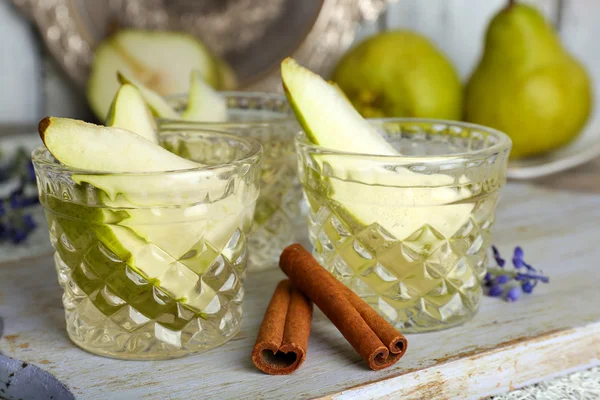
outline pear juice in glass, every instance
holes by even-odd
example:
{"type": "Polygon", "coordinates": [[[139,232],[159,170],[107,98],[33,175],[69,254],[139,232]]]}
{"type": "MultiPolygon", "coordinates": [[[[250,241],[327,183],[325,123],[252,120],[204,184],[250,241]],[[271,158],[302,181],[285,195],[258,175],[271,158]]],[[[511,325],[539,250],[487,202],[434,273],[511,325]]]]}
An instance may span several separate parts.
{"type": "MultiPolygon", "coordinates": [[[[241,137],[250,137],[262,144],[264,153],[261,176],[261,192],[257,202],[253,227],[249,240],[249,271],[258,270],[276,266],[283,247],[298,241],[297,232],[305,229],[302,192],[297,176],[297,163],[294,148],[294,138],[299,128],[285,97],[278,94],[243,92],[219,92],[227,101],[228,117],[227,122],[196,122],[180,120],[159,120],[159,132],[165,131],[215,129],[228,132],[241,137]]],[[[172,99],[171,103],[176,110],[186,109],[187,95],[172,99]]]]}
{"type": "Polygon", "coordinates": [[[418,332],[436,330],[456,325],[468,320],[476,313],[482,293],[481,282],[486,272],[486,256],[490,243],[499,191],[504,184],[510,141],[503,133],[485,127],[452,121],[391,119],[371,121],[382,136],[402,154],[383,156],[342,152],[311,144],[302,133],[297,139],[299,174],[309,205],[309,236],[314,248],[314,255],[321,264],[403,332],[418,332]]]}
{"type": "Polygon", "coordinates": [[[227,341],[240,331],[247,256],[246,239],[252,220],[259,187],[261,148],[255,141],[217,132],[203,131],[190,134],[184,132],[163,134],[162,140],[164,148],[177,148],[202,163],[198,168],[165,172],[111,173],[74,169],[57,162],[46,148],[40,147],[32,153],[41,203],[45,209],[59,282],[64,290],[63,300],[68,335],[75,344],[92,353],[116,358],[148,360],[172,358],[209,349],[227,341]]]}

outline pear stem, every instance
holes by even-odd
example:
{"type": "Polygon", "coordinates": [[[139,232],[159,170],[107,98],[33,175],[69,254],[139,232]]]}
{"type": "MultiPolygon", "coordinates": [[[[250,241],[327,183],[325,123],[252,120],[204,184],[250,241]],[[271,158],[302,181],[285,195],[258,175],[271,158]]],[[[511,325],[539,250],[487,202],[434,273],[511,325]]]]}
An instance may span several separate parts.
{"type": "Polygon", "coordinates": [[[508,7],[506,8],[510,8],[516,4],[516,0],[509,0],[508,3],[508,7]]]}

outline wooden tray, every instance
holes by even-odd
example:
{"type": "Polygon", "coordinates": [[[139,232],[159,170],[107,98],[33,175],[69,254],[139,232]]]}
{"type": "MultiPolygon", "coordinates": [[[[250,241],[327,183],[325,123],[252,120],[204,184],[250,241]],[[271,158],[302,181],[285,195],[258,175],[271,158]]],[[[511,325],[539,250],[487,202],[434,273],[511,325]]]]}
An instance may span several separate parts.
{"type": "Polygon", "coordinates": [[[394,367],[378,372],[370,371],[339,333],[319,311],[315,313],[307,362],[292,376],[266,376],[251,364],[250,353],[271,293],[282,274],[277,269],[250,275],[246,285],[245,318],[241,334],[223,346],[202,354],[172,361],[142,362],[119,361],[91,355],[75,347],[66,336],[60,290],[56,280],[52,259],[48,257],[0,265],[0,315],[4,320],[4,336],[0,341],[0,352],[39,366],[54,375],[80,399],[141,399],[308,398],[351,399],[389,398],[425,399],[444,398],[478,398],[507,391],[557,375],[600,364],[600,286],[598,233],[600,218],[600,161],[554,178],[527,184],[511,183],[505,188],[498,216],[495,243],[507,254],[516,243],[524,247],[527,260],[551,276],[551,283],[537,288],[536,293],[513,304],[485,297],[479,314],[465,325],[447,331],[409,336],[409,348],[405,357],[394,367]]]}

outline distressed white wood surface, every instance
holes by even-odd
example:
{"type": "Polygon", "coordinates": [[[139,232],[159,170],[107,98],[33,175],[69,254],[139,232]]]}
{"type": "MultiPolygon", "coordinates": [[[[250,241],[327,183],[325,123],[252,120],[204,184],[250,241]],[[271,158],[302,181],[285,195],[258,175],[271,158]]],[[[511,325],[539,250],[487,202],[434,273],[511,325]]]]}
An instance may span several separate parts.
{"type": "Polygon", "coordinates": [[[249,358],[259,325],[273,289],[282,274],[276,270],[250,275],[246,287],[245,317],[241,334],[224,346],[202,354],[172,361],[142,362],[117,361],[87,354],[70,343],[65,333],[61,296],[51,259],[45,258],[0,265],[0,315],[4,318],[5,336],[0,341],[0,352],[38,365],[66,383],[79,399],[156,399],[313,398],[321,396],[334,399],[397,398],[481,398],[562,374],[600,364],[600,289],[598,227],[600,219],[600,165],[599,161],[558,176],[525,184],[510,183],[505,189],[499,211],[494,241],[507,254],[516,243],[524,247],[527,260],[546,271],[551,278],[551,284],[539,286],[534,294],[511,304],[498,299],[485,298],[478,316],[465,325],[446,331],[408,336],[409,348],[405,357],[392,368],[377,372],[369,371],[347,342],[320,312],[315,313],[307,360],[300,370],[290,376],[267,376],[255,369],[249,358]]]}

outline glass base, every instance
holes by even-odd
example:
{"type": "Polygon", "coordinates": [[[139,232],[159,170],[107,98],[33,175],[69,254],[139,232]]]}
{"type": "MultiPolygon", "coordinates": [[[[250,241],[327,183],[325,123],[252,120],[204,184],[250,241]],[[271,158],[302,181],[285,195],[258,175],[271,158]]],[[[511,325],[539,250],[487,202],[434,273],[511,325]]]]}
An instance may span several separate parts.
{"type": "Polygon", "coordinates": [[[480,200],[474,207],[473,214],[455,234],[446,237],[429,225],[424,225],[404,240],[397,240],[376,224],[365,227],[355,227],[345,222],[328,206],[321,207],[318,211],[309,213],[309,236],[314,249],[313,254],[319,263],[359,296],[388,321],[403,333],[415,333],[441,330],[459,325],[471,319],[477,312],[482,294],[481,281],[486,271],[486,254],[489,244],[495,203],[493,198],[480,200]]]}
{"type": "MultiPolygon", "coordinates": [[[[126,349],[108,346],[105,344],[101,347],[84,341],[80,341],[80,337],[74,334],[71,329],[67,329],[68,336],[73,343],[85,351],[96,355],[115,359],[139,361],[148,361],[173,359],[196,355],[225,344],[239,334],[240,330],[240,325],[229,336],[221,338],[221,340],[212,342],[201,346],[197,346],[192,349],[188,348],[178,348],[172,345],[170,349],[166,346],[160,351],[146,351],[132,352],[126,349]]],[[[144,344],[147,349],[161,347],[161,343],[154,343],[151,341],[144,344]]],[[[95,332],[100,328],[94,327],[95,332]]]]}
{"type": "Polygon", "coordinates": [[[195,318],[186,327],[179,331],[170,330],[155,322],[151,321],[140,327],[135,327],[136,310],[131,309],[118,315],[107,317],[101,314],[90,302],[83,300],[77,307],[66,311],[66,327],[69,338],[79,347],[93,354],[112,358],[128,360],[161,360],[177,358],[202,352],[220,346],[234,337],[239,333],[241,325],[241,306],[237,313],[237,318],[228,321],[222,320],[218,323],[200,318],[195,318]]]}
{"type": "MultiPolygon", "coordinates": [[[[332,265],[325,262],[321,254],[313,250],[314,257],[341,282],[351,289],[393,326],[404,334],[432,332],[443,330],[461,325],[469,321],[477,314],[482,291],[480,287],[470,288],[468,295],[471,301],[453,301],[453,299],[438,301],[440,296],[436,299],[424,295],[412,301],[400,300],[397,296],[392,300],[388,290],[378,294],[356,275],[351,277],[346,274],[340,274],[340,264],[332,265]],[[445,318],[444,313],[451,313],[445,318]]],[[[460,293],[457,298],[463,297],[460,293]]],[[[399,281],[397,285],[403,285],[399,281]]]]}
{"type": "MultiPolygon", "coordinates": [[[[59,282],[64,289],[63,300],[65,311],[67,333],[73,342],[86,351],[102,356],[130,360],[156,360],[176,358],[208,350],[221,345],[237,335],[241,326],[244,291],[242,285],[243,275],[225,263],[213,272],[214,283],[206,273],[203,278],[217,288],[216,282],[230,282],[221,285],[221,290],[215,290],[212,300],[202,313],[194,312],[187,306],[167,296],[156,287],[148,289],[148,283],[137,279],[138,286],[131,281],[126,286],[124,280],[116,281],[109,279],[105,282],[98,279],[92,281],[101,283],[93,288],[89,280],[83,279],[84,273],[91,273],[91,269],[83,267],[85,263],[81,263],[76,269],[71,269],[56,253],[55,260],[59,282]],[[132,290],[147,289],[134,296],[132,290]]],[[[134,278],[133,271],[128,271],[129,275],[134,278]]]]}
{"type": "MultiPolygon", "coordinates": [[[[470,321],[478,313],[478,306],[477,308],[459,316],[451,318],[444,322],[433,325],[419,325],[417,321],[409,320],[401,324],[395,324],[395,327],[404,334],[409,334],[433,332],[444,330],[462,325],[470,321]]],[[[388,318],[388,322],[391,322],[388,318]]]]}

